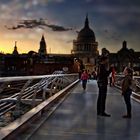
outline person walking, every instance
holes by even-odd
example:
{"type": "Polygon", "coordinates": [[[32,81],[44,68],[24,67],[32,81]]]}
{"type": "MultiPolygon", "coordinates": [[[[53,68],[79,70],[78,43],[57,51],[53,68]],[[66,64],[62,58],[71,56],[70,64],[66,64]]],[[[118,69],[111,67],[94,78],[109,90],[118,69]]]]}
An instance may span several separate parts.
{"type": "Polygon", "coordinates": [[[84,90],[86,89],[87,81],[89,77],[88,72],[87,74],[87,70],[84,70],[81,76],[82,84],[82,86],[84,90]]]}
{"type": "Polygon", "coordinates": [[[109,79],[110,87],[113,86],[114,86],[115,82],[115,69],[113,64],[109,67],[111,67],[111,73],[109,75],[109,79]]]}
{"type": "Polygon", "coordinates": [[[125,67],[123,74],[124,72],[125,77],[122,82],[122,96],[124,97],[125,105],[126,103],[127,114],[122,116],[124,118],[131,118],[131,98],[130,97],[132,93],[131,84],[132,86],[133,71],[131,68],[126,67],[126,69],[125,67]]]}
{"type": "Polygon", "coordinates": [[[116,75],[115,69],[113,64],[111,67],[112,73],[111,71],[112,75],[112,86],[116,85],[115,84],[115,73],[116,75]]]}
{"type": "Polygon", "coordinates": [[[104,56],[103,55],[100,59],[100,63],[97,71],[97,82],[99,90],[97,101],[97,115],[101,116],[110,117],[111,115],[106,113],[105,110],[106,99],[107,93],[108,77],[111,72],[111,67],[108,71],[107,69],[108,65],[108,57],[104,56]]]}

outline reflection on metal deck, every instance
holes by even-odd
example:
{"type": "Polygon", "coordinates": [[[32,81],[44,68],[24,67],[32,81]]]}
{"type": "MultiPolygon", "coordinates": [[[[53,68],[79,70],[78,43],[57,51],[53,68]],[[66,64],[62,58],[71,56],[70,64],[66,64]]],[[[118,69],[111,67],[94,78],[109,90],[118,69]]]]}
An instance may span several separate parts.
{"type": "MultiPolygon", "coordinates": [[[[69,84],[69,90],[60,91],[41,103],[36,106],[35,104],[34,108],[16,120],[16,123],[14,122],[1,129],[0,136],[5,135],[3,134],[17,125],[20,124],[19,131],[18,130],[14,133],[8,137],[2,138],[4,139],[25,140],[25,139],[34,140],[63,140],[96,140],[140,140],[140,109],[139,96],[139,92],[133,94],[137,94],[137,96],[133,95],[132,98],[136,99],[132,101],[132,110],[133,114],[131,119],[123,119],[122,116],[126,111],[124,102],[119,89],[115,87],[108,87],[108,93],[106,103],[106,111],[111,114],[111,117],[100,117],[96,115],[96,103],[98,92],[98,88],[95,80],[88,80],[87,87],[86,91],[83,91],[80,81],[75,87],[74,85],[79,81],[75,79],[72,83],[69,84]],[[31,115],[32,113],[37,114],[34,118],[33,114],[33,119],[25,120],[26,114],[31,115]],[[50,105],[49,103],[55,99],[54,96],[60,95],[62,93],[66,93],[50,105]],[[24,120],[25,121],[22,125],[20,122],[24,120]],[[20,132],[24,130],[21,134],[20,132]],[[70,85],[72,84],[72,88],[70,85]]],[[[121,79],[119,76],[117,79],[121,79]]],[[[119,83],[117,80],[117,84],[119,83]]]]}

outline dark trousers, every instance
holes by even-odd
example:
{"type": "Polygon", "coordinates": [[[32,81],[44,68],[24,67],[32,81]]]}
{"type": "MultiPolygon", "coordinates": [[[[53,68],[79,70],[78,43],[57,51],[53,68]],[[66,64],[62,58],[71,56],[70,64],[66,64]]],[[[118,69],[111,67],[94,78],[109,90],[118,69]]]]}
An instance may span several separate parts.
{"type": "Polygon", "coordinates": [[[112,86],[112,77],[109,77],[110,82],[110,86],[112,86]]]}
{"type": "Polygon", "coordinates": [[[107,85],[105,86],[99,86],[98,84],[99,90],[99,92],[97,102],[97,113],[98,115],[101,114],[105,113],[105,106],[106,102],[107,90],[107,85]]]}
{"type": "Polygon", "coordinates": [[[131,116],[131,98],[130,97],[132,93],[132,91],[133,90],[129,89],[125,92],[127,93],[124,93],[124,99],[126,106],[127,111],[127,115],[131,116]]]}
{"type": "Polygon", "coordinates": [[[83,89],[86,89],[87,80],[82,80],[82,85],[83,89]]]}

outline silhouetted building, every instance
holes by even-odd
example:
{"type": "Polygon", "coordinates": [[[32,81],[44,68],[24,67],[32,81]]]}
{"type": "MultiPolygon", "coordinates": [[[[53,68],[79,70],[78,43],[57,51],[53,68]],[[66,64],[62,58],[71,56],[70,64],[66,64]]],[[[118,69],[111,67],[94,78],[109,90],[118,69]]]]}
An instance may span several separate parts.
{"type": "Polygon", "coordinates": [[[95,34],[94,34],[93,30],[89,27],[89,23],[88,16],[86,16],[84,28],[82,29],[81,30],[78,34],[78,35],[77,39],[73,41],[73,48],[71,52],[74,57],[80,59],[83,63],[86,66],[84,67],[90,71],[93,71],[95,66],[96,66],[96,60],[99,54],[98,47],[98,42],[96,42],[95,34]]]}
{"type": "Polygon", "coordinates": [[[17,42],[15,40],[15,45],[14,50],[12,54],[14,55],[18,55],[20,53],[18,53],[16,44],[17,42]]]}
{"type": "Polygon", "coordinates": [[[4,70],[4,56],[6,56],[2,53],[0,53],[0,76],[1,76],[4,70]]]}
{"type": "Polygon", "coordinates": [[[43,34],[40,42],[40,47],[38,51],[38,54],[41,56],[46,56],[47,52],[47,47],[46,42],[44,36],[43,34]]]}
{"type": "Polygon", "coordinates": [[[116,68],[116,69],[118,72],[122,72],[126,66],[131,67],[133,68],[136,73],[136,70],[139,74],[140,70],[140,52],[136,52],[132,49],[128,49],[127,47],[127,43],[128,42],[124,41],[123,40],[122,47],[117,53],[109,53],[109,58],[110,64],[114,64],[116,68]]]}
{"type": "Polygon", "coordinates": [[[44,62],[37,62],[34,66],[34,75],[48,74],[52,74],[55,71],[59,70],[61,71],[66,68],[67,70],[68,68],[68,73],[78,72],[76,70],[76,68],[74,64],[73,57],[72,59],[71,55],[65,54],[61,55],[63,54],[48,54],[46,58],[45,60],[44,58],[44,62]]]}
{"type": "Polygon", "coordinates": [[[69,73],[74,72],[78,72],[75,70],[77,70],[74,62],[74,58],[70,55],[72,54],[46,54],[46,45],[44,36],[42,36],[40,43],[40,49],[39,53],[37,53],[33,51],[31,51],[26,54],[19,54],[17,50],[17,46],[15,41],[15,43],[14,50],[12,54],[1,54],[0,57],[0,76],[17,76],[34,75],[40,75],[51,74],[55,71],[60,70],[67,69],[69,73]]]}
{"type": "Polygon", "coordinates": [[[0,75],[3,76],[20,76],[31,75],[33,74],[34,64],[38,62],[39,61],[39,57],[38,54],[32,51],[31,51],[27,54],[19,54],[17,50],[17,45],[15,41],[15,44],[14,49],[12,54],[3,54],[2,57],[2,63],[0,58],[0,63],[2,66],[1,72],[0,75]]]}

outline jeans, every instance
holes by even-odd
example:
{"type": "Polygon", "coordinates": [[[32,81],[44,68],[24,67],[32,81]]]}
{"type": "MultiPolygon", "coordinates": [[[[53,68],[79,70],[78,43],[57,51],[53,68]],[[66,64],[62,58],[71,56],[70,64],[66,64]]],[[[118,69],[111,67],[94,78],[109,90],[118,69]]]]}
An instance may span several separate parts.
{"type": "Polygon", "coordinates": [[[131,116],[131,98],[130,97],[132,93],[132,91],[133,90],[129,89],[124,93],[123,97],[124,95],[124,100],[126,105],[127,113],[127,115],[131,116]]]}
{"type": "Polygon", "coordinates": [[[82,80],[82,85],[83,89],[86,89],[87,80],[82,80]]]}
{"type": "Polygon", "coordinates": [[[97,102],[97,113],[98,115],[101,114],[105,113],[105,106],[106,102],[107,90],[107,85],[102,85],[104,86],[100,85],[102,86],[98,85],[99,89],[99,92],[97,102]]]}

